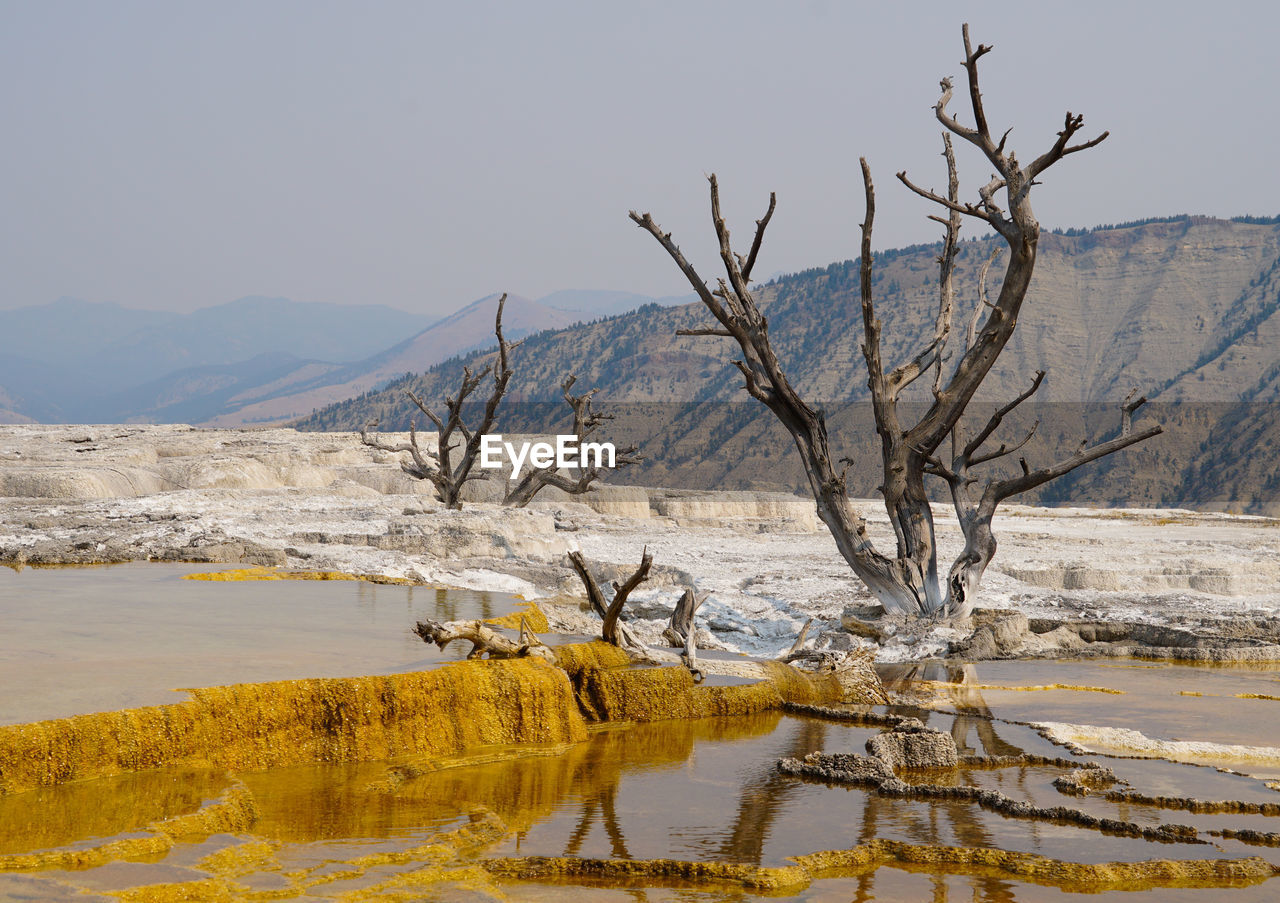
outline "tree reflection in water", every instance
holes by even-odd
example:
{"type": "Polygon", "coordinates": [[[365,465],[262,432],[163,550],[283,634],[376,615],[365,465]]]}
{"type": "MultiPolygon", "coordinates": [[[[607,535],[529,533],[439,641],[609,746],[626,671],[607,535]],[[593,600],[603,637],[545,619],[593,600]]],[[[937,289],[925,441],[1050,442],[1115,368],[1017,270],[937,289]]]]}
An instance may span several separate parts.
{"type": "MultiPolygon", "coordinates": [[[[961,755],[1021,756],[1024,749],[1000,737],[991,711],[977,686],[976,670],[972,664],[945,662],[918,662],[881,666],[877,670],[891,698],[902,695],[920,681],[927,681],[939,686],[956,712],[950,719],[950,732],[961,755]]],[[[906,831],[914,842],[996,848],[995,838],[974,815],[972,804],[962,802],[935,801],[927,805],[928,819],[915,819],[906,831]],[[942,829],[943,822],[950,828],[950,837],[942,829]]],[[[858,842],[864,843],[875,838],[880,817],[889,816],[900,821],[903,813],[892,809],[903,806],[903,801],[883,798],[875,794],[864,794],[864,819],[858,842]]],[[[1001,903],[1014,900],[1014,884],[997,878],[974,876],[969,879],[973,899],[1001,903]]],[[[856,902],[875,900],[874,886],[878,871],[859,877],[856,902]]],[[[943,873],[931,877],[933,903],[945,903],[949,896],[948,874],[943,873]]],[[[894,712],[918,718],[926,724],[938,720],[938,713],[925,708],[896,706],[894,712]]],[[[1018,788],[1025,791],[1026,774],[1018,768],[1018,788]]],[[[1028,828],[1034,836],[1039,832],[1033,822],[1028,828]]]]}
{"type": "MultiPolygon", "coordinates": [[[[554,847],[569,857],[604,854],[623,859],[653,856],[765,866],[781,865],[780,856],[863,844],[880,837],[924,845],[996,849],[1009,843],[1001,817],[985,815],[969,800],[902,800],[855,788],[826,791],[778,772],[777,756],[802,758],[810,752],[856,750],[867,732],[810,716],[775,716],[771,721],[727,718],[685,723],[666,722],[605,731],[592,739],[592,750],[571,766],[568,784],[557,793],[571,807],[571,830],[555,829],[554,847]],[[786,836],[799,822],[810,824],[806,840],[786,836]],[[598,825],[604,835],[594,854],[590,838],[598,825]],[[672,776],[652,784],[655,766],[672,776]],[[683,772],[698,786],[681,784],[683,772]]],[[[894,714],[909,715],[949,732],[963,755],[1017,757],[1026,752],[1018,740],[1020,729],[993,718],[972,666],[928,662],[902,667],[885,676],[888,686],[904,689],[923,680],[955,710],[954,715],[914,706],[890,706],[894,714]]],[[[839,880],[853,901],[870,901],[909,890],[921,899],[1008,902],[1027,894],[1027,885],[998,875],[966,874],[924,864],[907,867],[887,867],[839,880]]],[[[1001,786],[1006,793],[1031,800],[1045,778],[1033,768],[1015,766],[998,769],[974,763],[920,777],[927,782],[1001,786]]],[[[1021,837],[1041,849],[1045,828],[1033,822],[1018,826],[1021,837]]],[[[669,899],[671,891],[627,889],[636,900],[669,899]]],[[[716,889],[720,899],[757,899],[755,891],[716,889]]]]}
{"type": "Polygon", "coordinates": [[[627,849],[625,837],[618,820],[615,801],[621,778],[620,771],[611,780],[596,786],[582,797],[582,811],[577,825],[571,834],[563,855],[567,857],[575,857],[579,855],[583,842],[598,818],[602,820],[604,829],[610,841],[611,854],[614,858],[627,859],[633,858],[627,849]]]}
{"type": "MultiPolygon", "coordinates": [[[[773,824],[789,798],[795,794],[800,785],[793,779],[781,774],[776,768],[774,759],[751,768],[744,776],[735,817],[719,849],[719,860],[762,865],[763,852],[773,824]]],[[[802,757],[810,752],[824,748],[829,724],[813,719],[802,719],[784,756],[802,757]]]]}

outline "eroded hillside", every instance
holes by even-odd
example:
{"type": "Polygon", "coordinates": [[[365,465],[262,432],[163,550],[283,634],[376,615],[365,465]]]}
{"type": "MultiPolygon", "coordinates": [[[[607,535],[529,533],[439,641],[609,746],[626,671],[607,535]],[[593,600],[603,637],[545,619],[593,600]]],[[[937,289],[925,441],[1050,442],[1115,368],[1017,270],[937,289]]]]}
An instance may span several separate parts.
{"type": "MultiPolygon", "coordinates": [[[[1275,418],[1270,410],[1280,376],[1280,227],[1275,223],[1184,217],[1070,234],[1046,233],[1018,330],[978,397],[987,404],[1015,397],[1040,368],[1049,373],[1037,398],[1006,425],[1012,438],[1039,420],[1038,437],[1027,449],[1029,460],[1048,463],[1087,436],[1102,437],[1118,426],[1117,402],[1137,387],[1155,402],[1145,415],[1166,421],[1167,435],[1054,486],[1041,500],[1121,504],[1171,504],[1258,511],[1271,511],[1275,418]]],[[[728,339],[678,336],[677,330],[708,324],[709,314],[698,305],[664,309],[651,306],[611,319],[531,336],[517,353],[503,427],[509,431],[554,431],[567,422],[558,387],[567,372],[600,389],[599,400],[620,418],[612,426],[619,441],[639,441],[650,461],[624,475],[628,481],[685,487],[803,489],[803,478],[786,435],[742,394],[728,339]]],[[[855,260],[778,279],[758,290],[778,355],[804,398],[825,406],[840,453],[854,459],[850,491],[871,495],[876,484],[877,454],[858,403],[867,399],[855,260]]],[[[900,362],[916,354],[936,315],[938,246],[918,246],[877,255],[874,281],[887,361],[900,362]]],[[[453,390],[460,362],[452,361],[353,400],[324,409],[301,422],[302,429],[354,429],[377,418],[386,428],[405,429],[416,411],[404,393],[409,388],[425,399],[440,399],[453,390]]],[[[956,266],[957,327],[963,329],[978,302],[978,277],[996,239],[964,241],[956,266]]],[[[990,269],[989,295],[999,291],[999,261],[990,269]]],[[[919,401],[928,400],[923,380],[913,388],[919,401]]],[[[471,366],[484,365],[484,353],[472,355],[471,366]]]]}

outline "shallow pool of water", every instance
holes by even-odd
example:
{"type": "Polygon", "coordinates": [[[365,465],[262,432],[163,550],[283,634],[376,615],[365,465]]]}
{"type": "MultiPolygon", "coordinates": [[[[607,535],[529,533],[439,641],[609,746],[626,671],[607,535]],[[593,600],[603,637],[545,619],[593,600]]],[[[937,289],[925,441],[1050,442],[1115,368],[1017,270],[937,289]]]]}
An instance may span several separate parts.
{"type": "MultiPolygon", "coordinates": [[[[395,855],[425,846],[438,833],[458,826],[475,806],[494,811],[511,832],[507,838],[468,855],[483,857],[546,856],[685,860],[784,867],[794,855],[853,847],[872,838],[1025,852],[1079,863],[1261,856],[1280,864],[1280,850],[1218,839],[1209,844],[1158,844],[1051,821],[1008,818],[966,802],[931,802],[884,798],[870,791],[795,780],[775,771],[776,758],[815,751],[859,753],[875,729],[777,714],[601,728],[569,751],[525,748],[518,759],[447,768],[391,785],[386,781],[396,763],[293,767],[242,774],[260,813],[251,833],[271,854],[236,877],[243,888],[295,887],[301,900],[327,899],[409,874],[422,860],[396,864],[395,855]]],[[[861,876],[820,878],[796,894],[803,900],[901,899],[1010,901],[1057,900],[1070,895],[979,868],[885,866],[861,876]]],[[[129,863],[81,872],[53,871],[0,879],[0,900],[22,888],[34,900],[56,899],[69,888],[104,891],[168,881],[194,881],[209,877],[202,857],[248,840],[220,834],[201,843],[181,845],[153,863],[129,863]]],[[[66,841],[77,812],[113,811],[118,814],[87,819],[95,835],[139,827],[119,812],[125,801],[147,800],[149,817],[190,811],[197,803],[158,777],[122,782],[117,779],[58,789],[31,800],[60,814],[42,838],[66,841]]],[[[587,880],[551,882],[499,882],[511,899],[748,900],[765,896],[749,889],[674,886],[625,891],[587,880]]],[[[1052,788],[1052,779],[1066,770],[1040,766],[963,770],[954,778],[1040,805],[1082,805],[1052,788]]],[[[996,722],[975,731],[969,717],[932,713],[930,725],[965,735],[975,753],[1037,748],[1043,742],[1030,728],[996,722]]],[[[1206,828],[1268,823],[1280,829],[1280,818],[1200,815],[1087,800],[1081,808],[1144,824],[1187,823],[1206,828]]],[[[1257,781],[1184,765],[1170,765],[1161,780],[1187,796],[1256,786],[1257,781]]],[[[1154,891],[1123,899],[1273,900],[1272,886],[1154,891]]],[[[209,796],[221,789],[217,775],[192,779],[209,796]]],[[[0,840],[13,850],[22,843],[0,829],[0,840]]],[[[20,810],[0,807],[0,825],[20,810]]],[[[429,899],[451,899],[444,887],[429,899]]],[[[1140,771],[1129,776],[1143,790],[1140,771]]]]}
{"type": "MultiPolygon", "coordinates": [[[[0,874],[0,901],[118,900],[105,894],[134,889],[131,899],[148,900],[148,886],[169,882],[231,881],[239,891],[210,899],[251,899],[254,892],[295,900],[365,899],[414,879],[442,833],[460,829],[476,809],[494,814],[506,831],[447,860],[457,875],[422,892],[421,899],[472,900],[491,892],[519,900],[756,900],[769,895],[749,887],[638,879],[628,881],[493,879],[475,867],[491,857],[662,859],[776,868],[817,851],[855,849],[873,839],[1036,855],[1073,863],[1263,858],[1280,866],[1280,846],[1254,846],[1208,833],[1225,828],[1280,833],[1280,815],[1193,813],[1146,803],[1064,795],[1052,783],[1070,767],[1031,764],[906,775],[914,783],[975,786],[1039,807],[1065,806],[1146,827],[1180,823],[1197,829],[1204,843],[1158,843],[1047,818],[1009,817],[966,800],[905,799],[782,775],[776,761],[815,752],[862,752],[877,728],[776,712],[729,718],[597,726],[586,741],[567,747],[471,750],[463,759],[435,762],[405,759],[240,772],[171,768],[74,783],[0,797],[0,856],[48,849],[83,850],[153,833],[159,820],[191,814],[242,785],[258,812],[249,832],[184,838],[166,851],[93,867],[0,874]]],[[[0,573],[0,723],[176,700],[173,688],[243,681],[391,673],[426,667],[443,658],[408,631],[414,620],[499,616],[516,608],[513,596],[354,582],[197,582],[180,579],[201,566],[139,565],[0,573]]],[[[1136,729],[1154,738],[1280,746],[1276,674],[1266,669],[1175,666],[1109,660],[1100,662],[1007,662],[886,669],[900,702],[890,709],[952,734],[962,755],[1035,755],[1101,763],[1142,794],[1277,803],[1280,795],[1256,778],[1178,762],[1069,753],[1023,722],[1057,721],[1136,729]]],[[[1035,901],[1085,899],[1071,887],[1044,886],[986,867],[919,862],[818,877],[789,895],[800,900],[1035,901]]],[[[1277,899],[1280,880],[1234,887],[1135,889],[1087,895],[1089,900],[1256,901],[1277,899]]]]}
{"type": "Polygon", "coordinates": [[[466,656],[467,644],[454,643],[443,654],[410,632],[414,623],[425,617],[444,620],[501,616],[514,610],[518,600],[506,594],[453,589],[375,584],[357,580],[208,582],[182,579],[184,575],[221,569],[206,565],[136,563],[94,567],[0,569],[0,725],[174,702],[180,688],[312,677],[339,677],[403,672],[466,656]]]}
{"type": "MultiPolygon", "coordinates": [[[[969,665],[933,663],[885,666],[880,670],[887,686],[907,690],[914,686],[955,711],[1028,722],[1067,722],[1136,731],[1159,740],[1264,747],[1280,747],[1280,674],[1270,665],[1189,665],[1161,662],[1104,659],[1088,660],[983,662],[969,665]]],[[[1280,762],[1260,762],[1223,755],[1203,762],[1243,770],[1261,777],[1280,778],[1280,762]]],[[[1100,751],[1132,756],[1139,752],[1097,740],[1083,744],[1100,751]]]]}

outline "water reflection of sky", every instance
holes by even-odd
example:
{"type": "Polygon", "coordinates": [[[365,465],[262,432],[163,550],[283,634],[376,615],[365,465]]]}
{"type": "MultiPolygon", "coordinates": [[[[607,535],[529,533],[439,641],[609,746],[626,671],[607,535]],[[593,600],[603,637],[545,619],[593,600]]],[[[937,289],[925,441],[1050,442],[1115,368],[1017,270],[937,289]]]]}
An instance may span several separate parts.
{"type": "Polygon", "coordinates": [[[467,644],[454,644],[443,654],[409,632],[417,619],[487,618],[513,611],[515,598],[501,593],[374,584],[360,581],[287,581],[219,582],[182,580],[183,574],[222,569],[205,565],[137,563],[97,567],[12,570],[0,569],[0,725],[178,701],[177,688],[284,679],[369,675],[413,670],[465,656],[467,644]]]}

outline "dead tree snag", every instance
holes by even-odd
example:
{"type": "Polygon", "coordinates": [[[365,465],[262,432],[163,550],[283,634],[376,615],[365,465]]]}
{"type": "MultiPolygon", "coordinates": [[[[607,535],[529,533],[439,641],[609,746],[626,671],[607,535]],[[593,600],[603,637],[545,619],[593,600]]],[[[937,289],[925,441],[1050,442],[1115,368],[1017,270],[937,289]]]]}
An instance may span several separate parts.
{"type": "Polygon", "coordinates": [[[962,30],[973,127],[963,125],[947,110],[954,88],[946,77],[934,112],[942,127],[949,186],[945,195],[918,187],[901,172],[898,177],[910,190],[940,206],[946,215],[930,217],[944,226],[944,243],[939,259],[940,292],[934,333],[914,359],[889,370],[881,357],[881,327],[873,301],[871,240],[876,198],[869,166],[861,161],[866,210],[862,227],[860,282],[864,357],[874,417],[881,444],[883,482],[880,488],[896,540],[895,554],[881,553],[869,539],[864,519],[849,502],[845,480],[848,467],[840,467],[830,451],[825,420],[792,387],[771,346],[767,323],[750,290],[751,273],[777,201],[772,194],[746,257],[732,251],[729,231],[722,217],[717,177],[710,176],[711,213],[725,275],[711,289],[650,214],[629,213],[632,220],[655,238],[681,270],[719,325],[680,333],[734,338],[742,354],[734,363],[743,376],[745,390],[772,411],[791,434],[799,451],[819,514],[849,565],[888,611],[917,615],[965,616],[971,611],[980,580],[997,547],[990,523],[999,502],[1157,434],[1159,426],[1133,432],[1130,417],[1142,400],[1124,402],[1120,435],[1046,467],[1034,469],[1023,460],[1020,477],[989,480],[974,500],[972,467],[1015,453],[1026,441],[983,450],[1005,414],[1034,394],[1044,376],[1038,373],[1028,390],[1000,409],[968,443],[962,440],[960,419],[1013,333],[1035,266],[1040,227],[1030,205],[1030,192],[1044,172],[1064,157],[1098,145],[1108,133],[1073,144],[1084,117],[1068,112],[1052,147],[1024,166],[1006,146],[1008,131],[995,140],[987,119],[978,82],[978,62],[992,47],[971,47],[967,24],[962,30]],[[1003,238],[1009,251],[1003,282],[994,303],[985,298],[985,281],[956,364],[946,363],[954,313],[953,268],[960,226],[965,217],[982,221],[1003,238]],[[926,474],[947,482],[967,542],[944,582],[939,579],[933,514],[925,486],[926,474]],[[997,171],[973,202],[960,201],[952,135],[976,146],[997,171]],[[932,371],[932,404],[915,424],[904,423],[898,403],[905,388],[932,371]],[[937,451],[951,437],[951,462],[944,463],[937,451]]]}
{"type": "MultiPolygon", "coordinates": [[[[599,466],[580,467],[576,478],[564,475],[554,465],[532,468],[509,490],[503,500],[503,504],[514,507],[525,507],[545,486],[552,486],[572,495],[579,495],[595,490],[594,484],[600,477],[599,466]]],[[[613,419],[613,415],[597,413],[592,407],[592,398],[598,390],[594,388],[580,395],[574,395],[571,390],[576,382],[576,375],[569,374],[562,385],[562,393],[573,412],[573,430],[580,450],[590,436],[595,433],[603,422],[613,419]]],[[[613,468],[617,469],[639,463],[643,458],[637,454],[638,447],[633,445],[616,450],[613,468]]]]}
{"type": "MultiPolygon", "coordinates": [[[[647,647],[619,618],[630,593],[647,579],[652,563],[652,557],[645,548],[640,566],[623,583],[613,582],[614,596],[611,602],[606,603],[601,588],[587,568],[581,552],[569,552],[570,562],[584,585],[591,608],[603,618],[602,636],[604,640],[625,650],[634,661],[651,664],[670,664],[670,654],[647,647]]],[[[704,681],[706,672],[700,667],[697,657],[696,632],[693,615],[703,599],[695,604],[692,589],[686,589],[673,612],[670,626],[664,630],[664,638],[674,646],[684,648],[678,659],[690,672],[696,682],[704,681]]]]}
{"type": "Polygon", "coordinates": [[[588,569],[581,553],[576,551],[568,553],[570,562],[583,584],[592,610],[603,619],[602,638],[609,643],[631,650],[644,650],[644,645],[619,618],[628,596],[640,583],[647,579],[652,563],[652,556],[644,549],[641,564],[623,583],[613,582],[614,598],[607,603],[599,585],[588,569]]]}
{"type": "Polygon", "coordinates": [[[701,598],[696,598],[693,589],[686,588],[674,608],[668,627],[663,630],[663,637],[671,646],[679,648],[685,646],[689,636],[695,628],[694,617],[697,610],[706,599],[705,595],[701,598]]]}
{"type": "Polygon", "coordinates": [[[462,488],[467,482],[487,479],[487,473],[473,472],[483,436],[491,431],[498,407],[513,373],[509,360],[509,353],[521,343],[505,341],[502,331],[502,316],[507,294],[499,298],[495,323],[495,334],[498,340],[498,359],[477,373],[464,366],[462,380],[456,395],[445,399],[446,416],[443,420],[412,391],[407,391],[408,396],[437,429],[436,450],[432,451],[419,447],[415,420],[410,422],[409,443],[392,444],[384,442],[368,431],[377,427],[377,420],[360,430],[361,442],[367,446],[390,452],[409,452],[412,461],[401,463],[402,470],[417,480],[430,480],[447,509],[462,508],[460,496],[462,488]],[[469,429],[463,419],[463,407],[467,399],[491,373],[493,384],[476,430],[469,429]],[[461,456],[456,461],[451,452],[461,447],[461,456]],[[454,442],[454,433],[461,433],[461,445],[454,442]]]}

